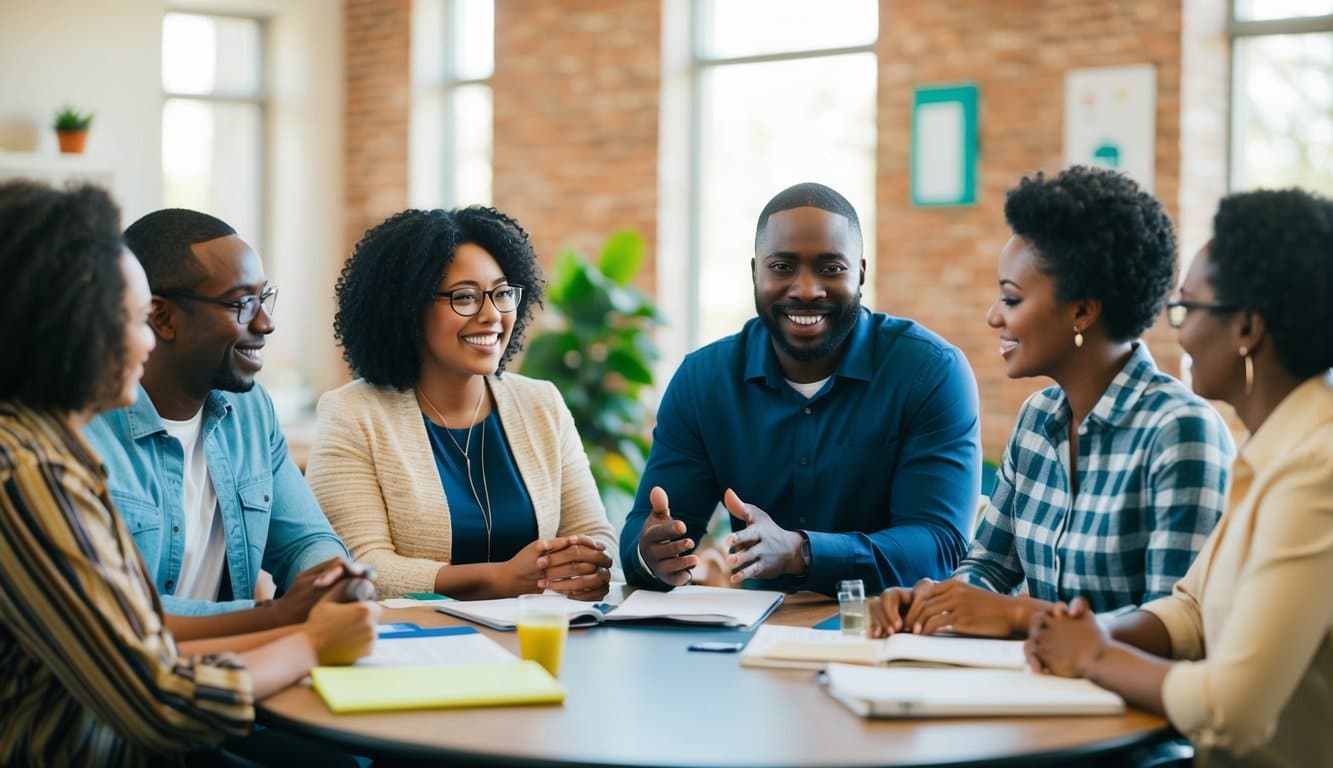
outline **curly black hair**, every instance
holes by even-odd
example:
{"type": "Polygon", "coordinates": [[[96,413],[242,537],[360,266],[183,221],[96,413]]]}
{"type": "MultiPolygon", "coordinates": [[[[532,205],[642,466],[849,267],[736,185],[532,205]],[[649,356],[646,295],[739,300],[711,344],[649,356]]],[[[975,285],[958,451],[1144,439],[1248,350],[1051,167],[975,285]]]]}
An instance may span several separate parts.
{"type": "Polygon", "coordinates": [[[90,185],[70,186],[62,191],[34,181],[12,181],[0,185],[0,303],[12,320],[0,325],[0,399],[15,400],[40,410],[78,411],[103,405],[119,387],[119,377],[126,363],[124,296],[125,282],[118,263],[122,250],[119,209],[106,190],[90,185]]]}
{"type": "Polygon", "coordinates": [[[1213,221],[1213,238],[1209,247],[1209,280],[1220,302],[1253,310],[1263,317],[1280,361],[1291,374],[1303,380],[1333,367],[1333,201],[1302,190],[1265,190],[1235,194],[1222,199],[1213,221]]]}
{"type": "Polygon", "coordinates": [[[408,209],[369,229],[346,262],[336,286],[337,310],[334,322],[334,336],[343,348],[343,357],[356,374],[372,384],[406,390],[415,384],[420,373],[424,335],[423,318],[459,244],[475,244],[494,256],[509,282],[525,286],[511,336],[496,372],[502,374],[507,363],[523,348],[523,337],[535,306],[542,306],[545,279],[526,231],[512,218],[490,207],[472,206],[451,211],[408,209]]]}
{"type": "Polygon", "coordinates": [[[1048,179],[1041,171],[1034,177],[1026,177],[1007,193],[1004,212],[1013,233],[1029,241],[1035,249],[1040,270],[1053,279],[1057,298],[1065,302],[1092,299],[1100,302],[1108,336],[1117,343],[1134,339],[1154,322],[1175,282],[1177,251],[1173,227],[1161,203],[1120,172],[1075,165],[1048,179]]]}

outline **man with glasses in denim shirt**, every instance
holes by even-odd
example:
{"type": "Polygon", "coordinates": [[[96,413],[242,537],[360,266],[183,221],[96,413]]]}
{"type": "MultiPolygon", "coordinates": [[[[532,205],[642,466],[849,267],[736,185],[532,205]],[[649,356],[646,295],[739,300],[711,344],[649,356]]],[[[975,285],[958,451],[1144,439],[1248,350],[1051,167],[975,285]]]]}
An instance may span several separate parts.
{"type": "Polygon", "coordinates": [[[127,522],[178,637],[252,631],[299,622],[327,589],[346,553],[290,457],[269,396],[256,381],[266,337],[273,332],[277,287],[268,284],[259,256],[227,224],[211,216],[182,208],[151,212],[125,230],[125,242],[145,268],[154,298],[149,320],[158,342],[145,367],[140,398],[130,407],[102,414],[87,426],[86,435],[107,466],[109,494],[127,522]],[[254,601],[261,569],[273,575],[279,591],[277,600],[254,601]]]}

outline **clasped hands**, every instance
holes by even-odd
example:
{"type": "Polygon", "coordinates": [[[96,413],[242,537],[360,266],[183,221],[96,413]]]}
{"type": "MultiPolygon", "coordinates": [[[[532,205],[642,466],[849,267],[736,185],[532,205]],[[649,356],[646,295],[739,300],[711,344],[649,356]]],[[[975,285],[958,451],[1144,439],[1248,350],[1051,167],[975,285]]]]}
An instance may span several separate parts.
{"type": "Polygon", "coordinates": [[[320,664],[349,664],[368,653],[373,644],[381,608],[376,601],[377,593],[374,583],[377,575],[373,566],[336,557],[299,574],[287,592],[272,603],[276,608],[300,611],[301,631],[307,636],[320,664]],[[284,608],[283,601],[291,601],[284,608]]]}
{"type": "Polygon", "coordinates": [[[1027,629],[1028,615],[1019,601],[956,580],[936,581],[922,578],[915,586],[890,588],[869,603],[870,637],[884,637],[901,632],[929,635],[942,632],[994,637],[1008,637],[1022,634],[1027,629]]]}
{"type": "Polygon", "coordinates": [[[377,597],[374,581],[376,577],[375,569],[367,564],[348,560],[342,557],[335,557],[298,574],[283,595],[270,601],[261,601],[256,605],[270,605],[285,616],[285,623],[294,623],[304,621],[316,603],[328,595],[335,602],[351,602],[373,600],[377,597]]]}
{"type": "Polygon", "coordinates": [[[1087,600],[1077,596],[1067,605],[1061,602],[1033,616],[1024,648],[1025,656],[1029,665],[1034,671],[1066,677],[1090,677],[1090,667],[1113,643],[1108,633],[1097,620],[1087,600]]]}
{"type": "Polygon", "coordinates": [[[1057,603],[1030,615],[1018,601],[956,580],[937,582],[924,578],[911,588],[891,588],[870,602],[871,637],[884,637],[900,632],[929,635],[940,631],[979,636],[1004,637],[1027,634],[1024,649],[1029,666],[1035,671],[1069,677],[1084,677],[1089,664],[1109,645],[1108,635],[1098,622],[1086,599],[1078,596],[1069,604],[1057,603]]]}
{"type": "Polygon", "coordinates": [[[526,546],[502,566],[507,582],[506,593],[514,595],[549,590],[563,594],[572,599],[589,601],[600,600],[609,592],[611,557],[605,552],[606,544],[581,534],[547,539],[539,539],[526,546]]]}
{"type": "MultiPolygon", "coordinates": [[[[804,574],[805,566],[801,551],[804,539],[800,533],[783,529],[761,508],[743,502],[733,490],[727,489],[722,501],[732,516],[747,523],[747,527],[728,536],[724,542],[729,551],[727,562],[731,569],[730,582],[736,584],[748,578],[770,579],[785,574],[804,574]]],[[[690,571],[699,564],[699,557],[691,553],[697,544],[686,536],[687,528],[684,522],[671,517],[667,493],[660,487],[655,487],[650,492],[651,512],[640,533],[637,549],[656,579],[671,586],[680,586],[691,582],[690,571]]]]}

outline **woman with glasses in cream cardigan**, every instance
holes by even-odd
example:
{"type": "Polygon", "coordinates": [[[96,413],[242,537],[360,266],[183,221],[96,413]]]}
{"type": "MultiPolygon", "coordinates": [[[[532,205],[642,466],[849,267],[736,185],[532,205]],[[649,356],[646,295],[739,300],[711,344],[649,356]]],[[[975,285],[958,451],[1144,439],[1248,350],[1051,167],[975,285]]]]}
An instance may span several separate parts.
{"type": "Polygon", "coordinates": [[[318,428],[307,470],[307,480],[331,523],[355,557],[377,568],[381,595],[431,591],[462,599],[485,599],[552,590],[583,601],[601,599],[608,590],[615,540],[572,417],[553,384],[503,371],[519,348],[535,304],[540,304],[543,278],[526,232],[511,218],[493,209],[474,206],[456,210],[405,210],[368,231],[345,265],[337,287],[336,335],[358,379],[323,396],[318,404],[318,428]]]}

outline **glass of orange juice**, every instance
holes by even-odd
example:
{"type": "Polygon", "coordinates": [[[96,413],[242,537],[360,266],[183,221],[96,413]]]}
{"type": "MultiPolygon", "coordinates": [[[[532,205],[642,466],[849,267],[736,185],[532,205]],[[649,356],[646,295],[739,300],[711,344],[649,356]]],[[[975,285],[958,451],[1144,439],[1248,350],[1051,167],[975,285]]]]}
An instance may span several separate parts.
{"type": "Polygon", "coordinates": [[[553,676],[558,676],[568,633],[569,619],[567,611],[567,597],[555,594],[525,594],[518,596],[518,616],[517,629],[520,658],[527,660],[535,660],[553,676]]]}

